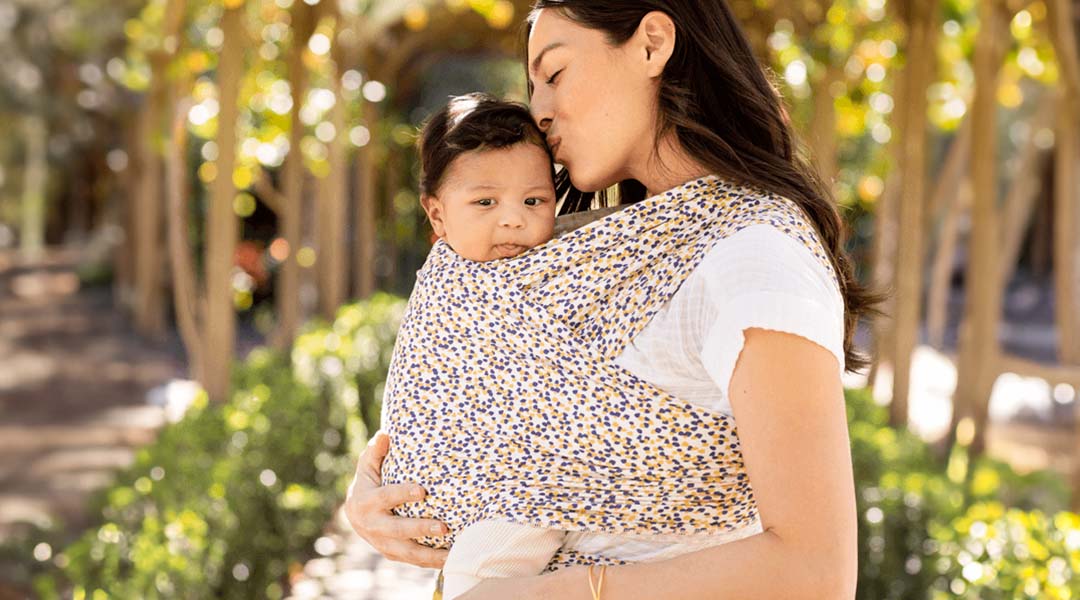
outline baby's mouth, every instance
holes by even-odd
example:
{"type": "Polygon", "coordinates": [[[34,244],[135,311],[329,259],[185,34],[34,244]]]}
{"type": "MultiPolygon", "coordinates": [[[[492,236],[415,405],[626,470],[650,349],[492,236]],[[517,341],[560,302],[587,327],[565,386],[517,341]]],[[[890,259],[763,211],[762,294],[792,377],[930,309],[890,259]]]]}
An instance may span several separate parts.
{"type": "Polygon", "coordinates": [[[494,247],[497,252],[504,256],[512,256],[524,251],[527,247],[514,244],[499,244],[494,247]]]}

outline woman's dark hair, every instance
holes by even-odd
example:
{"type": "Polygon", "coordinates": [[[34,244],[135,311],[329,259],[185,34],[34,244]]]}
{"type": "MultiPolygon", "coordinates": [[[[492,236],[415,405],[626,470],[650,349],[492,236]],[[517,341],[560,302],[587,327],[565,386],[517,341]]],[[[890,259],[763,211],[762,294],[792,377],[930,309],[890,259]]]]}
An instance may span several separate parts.
{"type": "MultiPolygon", "coordinates": [[[[472,93],[451,98],[447,105],[432,115],[423,126],[418,142],[420,159],[420,191],[423,196],[436,194],[451,163],[463,153],[480,150],[504,148],[523,143],[533,144],[544,150],[552,161],[551,152],[542,133],[531,116],[528,108],[522,104],[501,100],[486,93],[472,93]]],[[[554,167],[552,162],[552,176],[554,180],[554,167]]]]}
{"type": "MultiPolygon", "coordinates": [[[[526,40],[540,9],[551,9],[587,28],[603,31],[612,47],[622,45],[633,36],[645,14],[661,10],[673,20],[677,32],[674,51],[666,65],[660,81],[657,146],[664,134],[673,131],[684,150],[720,177],[794,200],[813,223],[836,271],[845,303],[845,359],[847,371],[856,371],[868,365],[867,359],[854,349],[853,338],[860,316],[879,312],[874,307],[882,298],[863,287],[855,276],[851,261],[844,250],[844,224],[829,188],[798,151],[795,136],[779,95],[753,51],[742,29],[725,0],[536,0],[527,22],[526,40]]],[[[564,168],[557,174],[556,191],[563,200],[562,214],[589,209],[595,195],[574,189],[564,168]]],[[[643,200],[646,189],[638,182],[623,182],[618,189],[622,204],[643,200]]],[[[609,201],[601,194],[601,204],[609,201]]]]}

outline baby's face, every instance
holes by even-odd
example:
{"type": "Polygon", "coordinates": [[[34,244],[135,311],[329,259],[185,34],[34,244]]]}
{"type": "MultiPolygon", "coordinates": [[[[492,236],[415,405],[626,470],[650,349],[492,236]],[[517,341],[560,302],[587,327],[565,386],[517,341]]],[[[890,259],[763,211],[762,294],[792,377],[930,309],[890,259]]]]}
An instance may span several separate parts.
{"type": "Polygon", "coordinates": [[[485,261],[513,256],[551,239],[555,220],[555,193],[550,173],[550,159],[544,150],[530,143],[520,143],[510,147],[468,152],[457,157],[450,165],[436,195],[422,198],[422,203],[436,234],[450,245],[458,255],[474,261],[485,261]]]}

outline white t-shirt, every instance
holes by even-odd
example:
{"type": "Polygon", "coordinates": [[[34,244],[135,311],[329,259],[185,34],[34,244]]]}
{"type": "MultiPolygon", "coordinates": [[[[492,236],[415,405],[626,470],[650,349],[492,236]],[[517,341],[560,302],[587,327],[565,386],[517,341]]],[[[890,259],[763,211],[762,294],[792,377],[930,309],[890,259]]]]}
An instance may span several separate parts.
{"type": "Polygon", "coordinates": [[[747,227],[717,242],[664,307],[653,318],[617,359],[616,363],[645,380],[684,400],[730,415],[731,407],[727,394],[729,382],[744,341],[743,330],[755,327],[797,334],[822,346],[836,356],[842,375],[844,366],[844,302],[834,278],[803,244],[767,223],[747,227]]]}
{"type": "MultiPolygon", "coordinates": [[[[747,227],[717,242],[668,302],[622,352],[615,362],[642,379],[677,397],[715,411],[732,414],[727,391],[734,367],[744,343],[743,331],[748,328],[762,328],[796,334],[816,343],[835,354],[841,376],[844,370],[844,300],[830,272],[803,244],[767,223],[747,227]]],[[[586,554],[609,556],[633,562],[658,560],[747,537],[762,531],[760,521],[724,535],[670,536],[565,532],[541,539],[539,531],[509,523],[483,522],[466,529],[469,533],[458,538],[447,561],[447,582],[470,563],[470,558],[486,551],[484,577],[513,575],[524,549],[534,544],[538,553],[554,545],[586,554]],[[491,549],[506,548],[506,561],[496,566],[491,549]]],[[[547,562],[536,557],[541,569],[547,562]]]]}

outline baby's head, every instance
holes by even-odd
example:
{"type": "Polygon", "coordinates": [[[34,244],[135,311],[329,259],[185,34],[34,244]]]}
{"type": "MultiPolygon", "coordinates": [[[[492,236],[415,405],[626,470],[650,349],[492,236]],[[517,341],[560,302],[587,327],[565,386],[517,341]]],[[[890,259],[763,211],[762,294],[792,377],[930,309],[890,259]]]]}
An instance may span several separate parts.
{"type": "Polygon", "coordinates": [[[542,133],[535,124],[527,108],[519,104],[502,101],[486,94],[475,93],[453,98],[448,105],[434,114],[424,126],[419,142],[421,165],[421,202],[436,235],[446,241],[456,253],[470,260],[483,261],[513,256],[551,239],[555,220],[555,198],[553,160],[542,133]]]}

